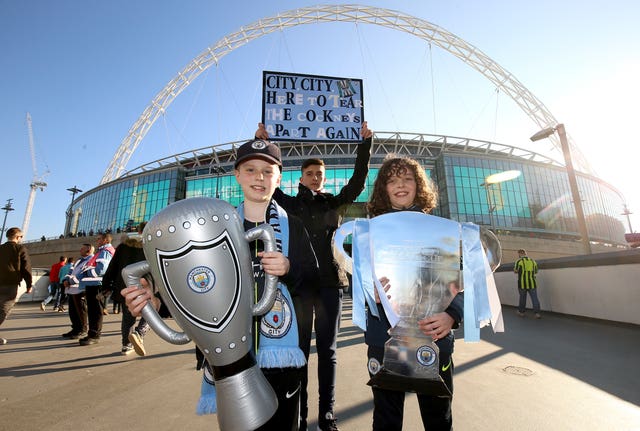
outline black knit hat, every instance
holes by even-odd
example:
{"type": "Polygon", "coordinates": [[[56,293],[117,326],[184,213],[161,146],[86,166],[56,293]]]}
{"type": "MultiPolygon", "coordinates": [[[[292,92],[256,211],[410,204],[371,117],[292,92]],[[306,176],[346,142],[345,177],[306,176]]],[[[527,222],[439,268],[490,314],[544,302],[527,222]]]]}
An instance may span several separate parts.
{"type": "Polygon", "coordinates": [[[233,168],[237,168],[239,164],[248,159],[259,158],[277,164],[282,169],[281,153],[279,147],[269,141],[261,140],[251,140],[240,146],[237,150],[237,158],[233,168]]]}

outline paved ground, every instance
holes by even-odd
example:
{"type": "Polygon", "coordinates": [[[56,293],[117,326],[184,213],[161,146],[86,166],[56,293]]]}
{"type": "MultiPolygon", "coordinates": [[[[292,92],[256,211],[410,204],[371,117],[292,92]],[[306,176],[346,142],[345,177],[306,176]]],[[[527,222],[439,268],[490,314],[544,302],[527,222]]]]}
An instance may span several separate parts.
{"type": "MultiPolygon", "coordinates": [[[[504,307],[506,332],[498,335],[483,329],[481,343],[467,343],[458,339],[454,356],[455,370],[454,424],[457,431],[546,430],[640,430],[640,327],[548,314],[541,320],[516,317],[512,308],[504,307]]],[[[37,303],[20,303],[0,329],[0,334],[11,341],[0,349],[0,430],[176,430],[219,430],[215,416],[198,417],[193,413],[199,390],[200,375],[196,370],[192,346],[171,346],[152,333],[146,338],[147,358],[120,355],[120,315],[106,315],[104,336],[98,345],[82,347],[77,342],[62,339],[59,335],[68,330],[68,317],[64,314],[40,311],[37,303]]],[[[351,324],[350,304],[346,301],[339,341],[337,414],[341,431],[367,430],[371,427],[371,393],[366,385],[365,350],[362,333],[351,324]]],[[[410,395],[405,407],[405,430],[422,430],[414,397],[410,395]]],[[[310,375],[311,419],[317,414],[316,378],[310,375]]],[[[311,369],[316,369],[316,355],[312,350],[311,369]]]]}

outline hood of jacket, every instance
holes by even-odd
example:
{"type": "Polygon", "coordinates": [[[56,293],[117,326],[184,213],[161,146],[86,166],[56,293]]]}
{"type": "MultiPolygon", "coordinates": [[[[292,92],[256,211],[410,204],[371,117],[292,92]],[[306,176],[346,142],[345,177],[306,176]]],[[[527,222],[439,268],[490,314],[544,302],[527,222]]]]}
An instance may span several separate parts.
{"type": "Polygon", "coordinates": [[[124,234],[121,239],[121,243],[134,248],[142,248],[142,237],[141,235],[136,233],[137,234],[124,234]]]}

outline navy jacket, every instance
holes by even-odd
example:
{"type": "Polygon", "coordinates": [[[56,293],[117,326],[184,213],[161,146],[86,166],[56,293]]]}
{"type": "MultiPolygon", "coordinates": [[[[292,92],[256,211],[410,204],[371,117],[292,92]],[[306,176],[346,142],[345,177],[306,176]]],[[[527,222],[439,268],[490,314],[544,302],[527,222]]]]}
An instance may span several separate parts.
{"type": "Polygon", "coordinates": [[[368,138],[358,145],[357,155],[353,174],[349,181],[336,196],[330,193],[314,193],[303,185],[299,183],[299,192],[295,197],[287,195],[280,189],[276,189],[273,197],[275,201],[289,213],[301,218],[309,236],[318,261],[319,271],[319,276],[316,287],[337,288],[347,286],[348,281],[344,272],[334,260],[331,246],[334,233],[339,225],[346,206],[354,202],[364,188],[368,172],[372,138],[368,138]]]}

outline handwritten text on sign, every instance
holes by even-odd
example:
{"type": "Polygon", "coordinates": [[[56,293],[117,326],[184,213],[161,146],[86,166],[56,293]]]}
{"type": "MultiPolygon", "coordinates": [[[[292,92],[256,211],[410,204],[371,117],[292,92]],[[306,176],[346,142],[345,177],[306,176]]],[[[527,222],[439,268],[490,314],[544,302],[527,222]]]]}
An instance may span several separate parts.
{"type": "Polygon", "coordinates": [[[262,119],[271,140],[351,141],[360,141],[360,130],[363,119],[363,105],[362,80],[356,79],[297,74],[263,71],[263,112],[262,119]]]}

